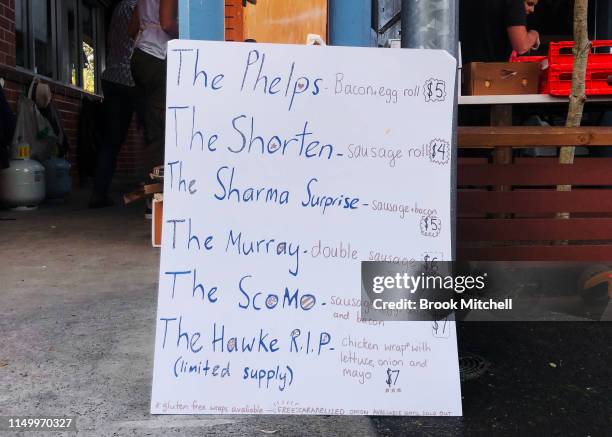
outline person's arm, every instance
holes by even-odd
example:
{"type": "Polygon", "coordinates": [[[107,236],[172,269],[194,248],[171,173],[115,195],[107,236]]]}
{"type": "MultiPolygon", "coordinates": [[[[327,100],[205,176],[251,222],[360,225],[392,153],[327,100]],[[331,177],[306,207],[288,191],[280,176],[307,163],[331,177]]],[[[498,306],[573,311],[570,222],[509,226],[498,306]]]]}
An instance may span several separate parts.
{"type": "Polygon", "coordinates": [[[137,5],[134,10],[129,24],[128,27],[128,33],[131,38],[135,40],[138,35],[138,33],[140,29],[140,25],[139,12],[138,5],[137,5]]]}
{"type": "Polygon", "coordinates": [[[508,36],[512,49],[519,54],[523,54],[527,52],[531,49],[539,46],[539,34],[536,30],[527,31],[527,12],[524,0],[505,0],[505,26],[507,30],[508,36]]]}
{"type": "Polygon", "coordinates": [[[514,51],[515,51],[519,54],[523,54],[534,48],[536,50],[540,43],[538,31],[533,30],[527,31],[526,26],[511,26],[507,28],[509,40],[514,51]]]}
{"type": "Polygon", "coordinates": [[[170,37],[174,38],[178,37],[178,21],[177,17],[178,11],[178,0],[161,0],[160,5],[159,13],[160,21],[160,26],[170,37]]]}

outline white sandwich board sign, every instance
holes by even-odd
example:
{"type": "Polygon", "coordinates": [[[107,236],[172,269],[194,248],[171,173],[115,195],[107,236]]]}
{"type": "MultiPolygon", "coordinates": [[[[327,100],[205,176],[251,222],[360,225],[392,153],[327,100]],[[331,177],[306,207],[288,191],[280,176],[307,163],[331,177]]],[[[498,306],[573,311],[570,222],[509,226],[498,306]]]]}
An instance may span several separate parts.
{"type": "Polygon", "coordinates": [[[155,414],[308,414],[461,415],[461,408],[455,325],[449,322],[442,333],[432,330],[432,322],[366,322],[360,318],[360,260],[404,262],[435,254],[438,259],[450,260],[451,236],[451,170],[450,151],[456,63],[446,52],[191,41],[180,40],[169,43],[163,227],[151,412],[155,414]]]}

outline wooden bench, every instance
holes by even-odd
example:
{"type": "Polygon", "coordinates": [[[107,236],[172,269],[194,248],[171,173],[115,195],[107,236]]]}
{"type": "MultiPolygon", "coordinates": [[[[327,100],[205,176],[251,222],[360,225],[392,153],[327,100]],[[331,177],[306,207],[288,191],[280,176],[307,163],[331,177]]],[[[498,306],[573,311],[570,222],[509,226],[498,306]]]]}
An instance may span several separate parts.
{"type": "MultiPolygon", "coordinates": [[[[459,158],[457,177],[458,190],[457,209],[457,257],[466,260],[549,260],[612,261],[612,158],[576,158],[573,165],[559,164],[557,158],[534,157],[530,158],[516,158],[508,163],[495,163],[486,158],[459,158]],[[557,184],[572,184],[572,191],[559,193],[556,189],[557,184]],[[558,212],[570,212],[570,219],[557,219],[558,212]]],[[[557,147],[569,145],[595,147],[612,145],[612,128],[602,127],[564,128],[548,127],[463,127],[458,130],[459,149],[485,149],[545,147],[557,147]]]]}

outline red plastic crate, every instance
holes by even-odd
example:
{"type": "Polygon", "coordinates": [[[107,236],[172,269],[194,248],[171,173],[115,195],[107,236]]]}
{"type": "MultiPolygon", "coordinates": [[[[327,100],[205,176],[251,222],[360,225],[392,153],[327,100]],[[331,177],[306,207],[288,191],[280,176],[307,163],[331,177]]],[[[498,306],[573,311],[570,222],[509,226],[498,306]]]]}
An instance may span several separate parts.
{"type": "MultiPolygon", "coordinates": [[[[573,66],[573,54],[570,52],[574,45],[574,41],[566,41],[562,42],[551,42],[549,50],[549,60],[548,79],[550,90],[550,95],[567,96],[571,93],[571,82],[573,66]]],[[[591,52],[588,56],[586,78],[586,95],[612,95],[612,86],[608,84],[608,77],[612,75],[612,53],[595,53],[591,52]]],[[[592,41],[592,48],[607,47],[612,47],[612,40],[592,41]]]]}
{"type": "Polygon", "coordinates": [[[535,62],[541,64],[542,70],[540,74],[539,83],[538,89],[540,94],[549,94],[550,90],[548,80],[548,56],[520,56],[514,51],[513,51],[509,62],[535,62]]]}

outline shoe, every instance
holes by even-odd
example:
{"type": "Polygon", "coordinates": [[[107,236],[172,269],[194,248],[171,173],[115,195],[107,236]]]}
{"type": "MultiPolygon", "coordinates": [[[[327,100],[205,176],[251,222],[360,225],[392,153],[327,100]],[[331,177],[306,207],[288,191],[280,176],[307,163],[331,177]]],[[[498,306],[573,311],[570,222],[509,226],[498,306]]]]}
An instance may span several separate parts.
{"type": "Polygon", "coordinates": [[[97,209],[101,208],[114,206],[114,202],[111,198],[106,195],[101,196],[99,195],[93,194],[90,199],[90,201],[88,207],[91,209],[97,209]]]}

